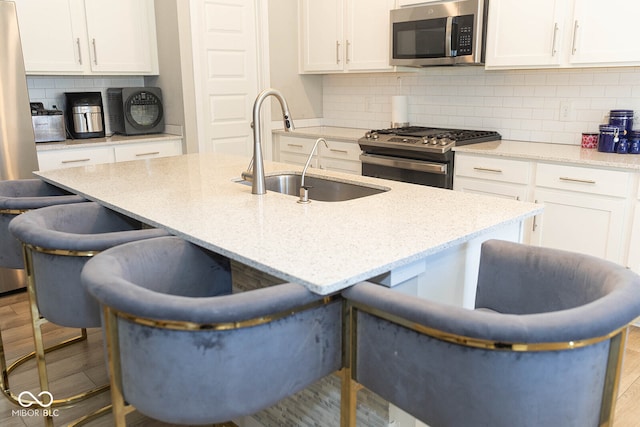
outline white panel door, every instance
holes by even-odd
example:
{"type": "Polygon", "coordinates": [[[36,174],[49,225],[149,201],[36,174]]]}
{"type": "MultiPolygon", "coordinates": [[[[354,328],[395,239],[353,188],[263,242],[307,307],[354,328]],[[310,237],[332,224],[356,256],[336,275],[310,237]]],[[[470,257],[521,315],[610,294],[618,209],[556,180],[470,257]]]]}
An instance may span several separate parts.
{"type": "Polygon", "coordinates": [[[198,62],[196,66],[196,91],[200,96],[199,139],[201,152],[216,152],[250,156],[252,152],[252,107],[259,88],[258,80],[257,17],[254,0],[200,0],[192,10],[192,21],[194,33],[194,48],[194,60],[198,62]]]}

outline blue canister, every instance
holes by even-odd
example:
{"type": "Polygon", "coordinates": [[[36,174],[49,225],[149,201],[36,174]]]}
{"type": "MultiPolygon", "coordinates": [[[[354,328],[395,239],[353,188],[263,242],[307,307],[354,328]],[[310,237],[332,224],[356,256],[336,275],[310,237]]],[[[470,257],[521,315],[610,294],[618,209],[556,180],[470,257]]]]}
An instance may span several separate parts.
{"type": "Polygon", "coordinates": [[[633,154],[640,154],[640,131],[632,131],[630,135],[628,153],[633,154]]]}
{"type": "Polygon", "coordinates": [[[599,126],[600,133],[599,134],[597,150],[600,152],[616,153],[617,145],[625,129],[619,126],[609,125],[604,124],[599,126]]]}
{"type": "Polygon", "coordinates": [[[634,110],[610,110],[609,119],[609,124],[611,125],[622,126],[625,130],[623,135],[629,135],[633,128],[634,110]]]}
{"type": "Polygon", "coordinates": [[[624,154],[628,153],[629,145],[628,140],[625,138],[620,138],[618,143],[616,147],[616,152],[620,154],[624,154]]]}

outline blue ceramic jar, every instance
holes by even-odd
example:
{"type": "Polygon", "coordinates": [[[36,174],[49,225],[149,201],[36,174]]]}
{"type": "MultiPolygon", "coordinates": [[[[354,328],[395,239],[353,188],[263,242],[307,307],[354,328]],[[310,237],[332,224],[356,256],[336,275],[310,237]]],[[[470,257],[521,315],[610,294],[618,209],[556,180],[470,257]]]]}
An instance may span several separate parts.
{"type": "Polygon", "coordinates": [[[610,110],[609,119],[609,124],[612,125],[620,126],[624,128],[624,132],[622,136],[629,136],[633,128],[634,110],[610,110]]]}
{"type": "Polygon", "coordinates": [[[633,154],[640,154],[640,131],[636,130],[638,131],[631,131],[629,140],[629,144],[628,153],[633,154]]]}
{"type": "Polygon", "coordinates": [[[623,135],[625,131],[623,127],[619,126],[611,125],[603,125],[605,124],[599,126],[600,133],[599,134],[597,150],[601,152],[614,153],[616,152],[618,143],[623,135]]]}

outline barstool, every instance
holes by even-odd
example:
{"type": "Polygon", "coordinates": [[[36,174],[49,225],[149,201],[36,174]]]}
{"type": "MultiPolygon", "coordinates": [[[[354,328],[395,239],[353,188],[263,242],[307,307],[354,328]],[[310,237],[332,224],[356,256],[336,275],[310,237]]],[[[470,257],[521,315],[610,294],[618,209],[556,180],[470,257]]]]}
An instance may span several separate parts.
{"type": "MultiPolygon", "coordinates": [[[[86,338],[86,328],[102,326],[99,305],[81,286],[80,275],[82,268],[90,258],[101,251],[126,242],[168,235],[164,230],[147,228],[140,222],[110,210],[94,202],[87,202],[70,205],[51,206],[28,212],[16,217],[9,225],[10,232],[23,244],[27,277],[27,289],[30,303],[38,372],[41,391],[49,391],[48,379],[42,335],[41,326],[49,322],[65,327],[82,328],[82,336],[86,338]]],[[[107,385],[62,399],[53,399],[52,407],[68,406],[107,389],[107,385]]]]}
{"type": "MultiPolygon", "coordinates": [[[[24,258],[21,244],[9,231],[9,223],[17,216],[27,211],[49,206],[86,202],[86,199],[68,192],[38,179],[23,179],[17,180],[0,181],[0,280],[16,289],[25,284],[24,265],[24,258]]],[[[16,368],[35,357],[35,351],[17,358],[11,365],[7,366],[2,338],[2,333],[0,328],[0,367],[3,371],[1,380],[2,390],[6,397],[14,403],[18,405],[18,397],[10,391],[9,376],[16,368]]],[[[48,352],[71,343],[66,341],[45,350],[48,352]]]]}
{"type": "Polygon", "coordinates": [[[105,251],[88,262],[82,273],[82,284],[104,307],[113,410],[116,427],[125,426],[125,414],[133,409],[160,421],[185,425],[219,423],[255,413],[304,388],[323,377],[340,369],[342,356],[342,305],[340,297],[315,295],[300,285],[288,283],[245,292],[232,293],[229,260],[176,237],[164,237],[129,243],[105,251]]]}

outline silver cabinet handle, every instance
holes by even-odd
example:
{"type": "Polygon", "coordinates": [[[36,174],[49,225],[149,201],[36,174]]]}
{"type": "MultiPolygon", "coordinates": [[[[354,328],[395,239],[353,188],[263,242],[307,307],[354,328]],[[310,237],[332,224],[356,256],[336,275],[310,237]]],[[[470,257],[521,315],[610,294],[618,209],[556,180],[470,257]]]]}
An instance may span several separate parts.
{"type": "Polygon", "coordinates": [[[299,148],[303,148],[303,145],[299,144],[293,144],[289,143],[288,145],[287,143],[287,146],[292,147],[299,148]]]}
{"type": "Polygon", "coordinates": [[[82,159],[64,160],[61,161],[62,164],[74,163],[85,162],[92,160],[89,158],[84,158],[82,159]]]}
{"type": "Polygon", "coordinates": [[[80,42],[80,38],[77,38],[76,41],[77,48],[78,54],[78,62],[81,66],[82,64],[82,56],[80,42]]]}
{"type": "Polygon", "coordinates": [[[336,63],[339,64],[340,62],[340,42],[338,41],[336,41],[336,63]]]}
{"type": "Polygon", "coordinates": [[[559,180],[563,181],[572,182],[582,183],[591,184],[596,184],[596,180],[581,179],[566,177],[559,177],[559,180]]]}
{"type": "Polygon", "coordinates": [[[153,151],[155,152],[151,152],[139,153],[135,154],[136,157],[146,156],[153,155],[157,155],[161,153],[158,151],[153,151]]]}
{"type": "Polygon", "coordinates": [[[552,56],[555,56],[557,52],[556,46],[557,40],[557,35],[559,28],[557,21],[554,25],[554,29],[552,43],[552,56]]]}
{"type": "Polygon", "coordinates": [[[350,50],[351,42],[348,40],[347,39],[346,46],[346,63],[349,64],[350,62],[350,50]]]}
{"type": "Polygon", "coordinates": [[[330,148],[330,151],[333,152],[345,154],[348,154],[348,151],[346,150],[336,149],[330,148]]]}
{"type": "MultiPolygon", "coordinates": [[[[537,223],[537,215],[533,217],[533,220],[532,231],[535,232],[538,226],[537,223]]],[[[538,204],[538,200],[534,200],[534,203],[537,204],[538,204]]]]}
{"type": "Polygon", "coordinates": [[[503,173],[503,171],[499,169],[488,168],[480,167],[474,167],[474,171],[475,170],[479,171],[484,172],[503,173]]]}
{"type": "Polygon", "coordinates": [[[94,64],[96,65],[98,64],[97,55],[96,41],[95,38],[92,38],[92,44],[94,55],[94,64]]]}
{"type": "Polygon", "coordinates": [[[577,39],[579,26],[579,22],[576,20],[574,23],[574,27],[572,45],[572,54],[575,54],[577,50],[577,39]]]}

